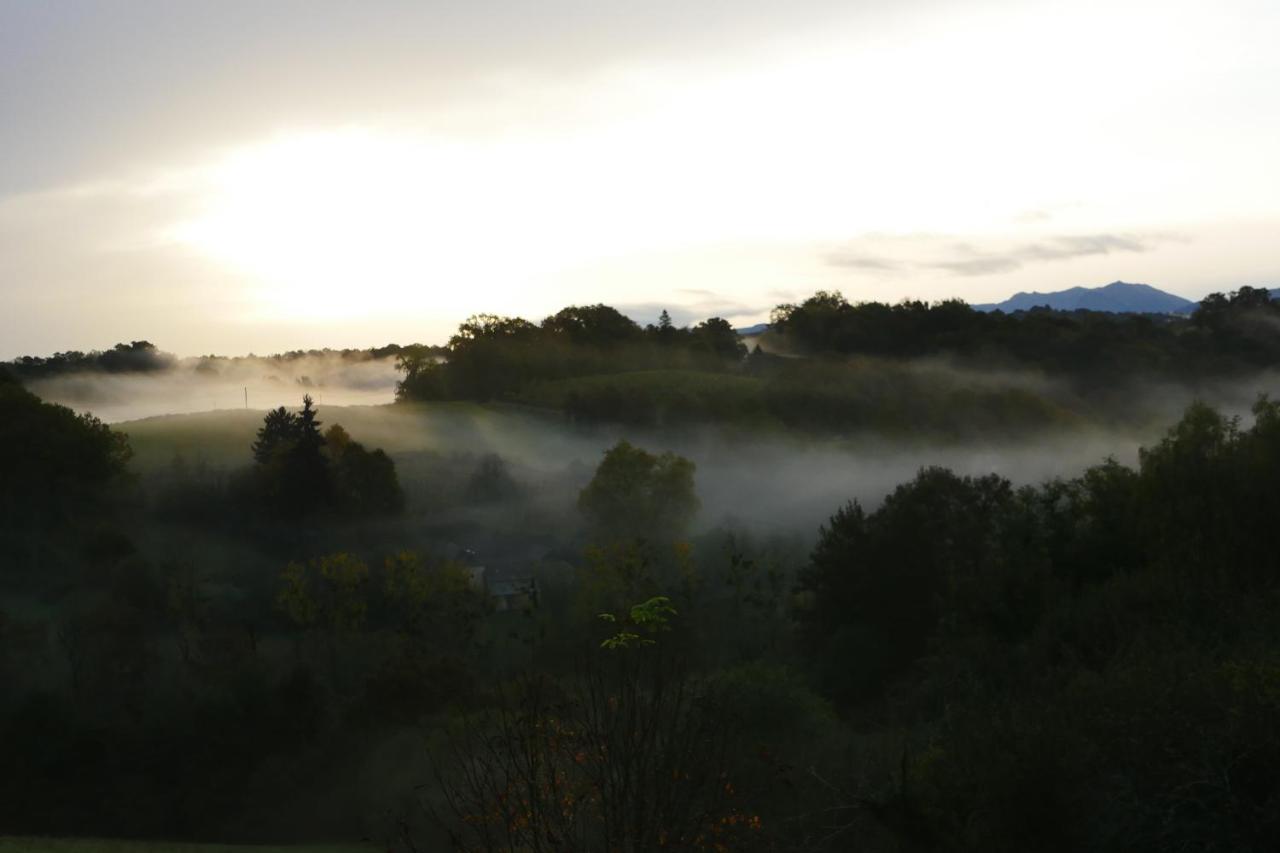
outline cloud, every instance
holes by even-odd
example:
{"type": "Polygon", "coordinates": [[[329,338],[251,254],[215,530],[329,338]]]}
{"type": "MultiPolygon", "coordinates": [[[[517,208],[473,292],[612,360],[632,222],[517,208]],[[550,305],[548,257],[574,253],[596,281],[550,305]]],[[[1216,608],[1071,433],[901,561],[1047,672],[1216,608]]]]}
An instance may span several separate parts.
{"type": "Polygon", "coordinates": [[[1158,239],[1105,234],[1074,236],[1054,238],[1051,244],[1031,244],[1023,248],[1021,253],[1026,260],[1052,260],[1090,255],[1107,254],[1114,252],[1142,252],[1150,249],[1158,239]]]}
{"type": "Polygon", "coordinates": [[[943,261],[922,265],[928,268],[942,270],[956,275],[965,276],[996,274],[1011,272],[1019,269],[1023,266],[1022,262],[1012,257],[1005,257],[993,256],[943,261]]]}
{"type": "Polygon", "coordinates": [[[835,252],[827,255],[827,262],[835,266],[872,271],[893,272],[900,271],[903,267],[903,263],[881,256],[851,252],[835,252]]]}
{"type": "Polygon", "coordinates": [[[1150,250],[1160,240],[1109,234],[1086,235],[1054,237],[1042,242],[1023,244],[1003,252],[979,253],[974,257],[937,261],[923,266],[965,276],[995,274],[1015,271],[1030,263],[1066,260],[1082,257],[1128,252],[1140,253],[1150,250]]]}
{"type": "Polygon", "coordinates": [[[825,255],[828,265],[850,269],[889,273],[916,270],[935,270],[958,276],[994,275],[1017,271],[1027,265],[1113,254],[1147,252],[1164,242],[1181,238],[1166,234],[1140,235],[1100,233],[1096,234],[1051,236],[1038,241],[1019,243],[1001,248],[979,248],[970,243],[941,238],[933,234],[888,238],[875,235],[825,255]],[[887,243],[892,252],[882,251],[887,243]]]}

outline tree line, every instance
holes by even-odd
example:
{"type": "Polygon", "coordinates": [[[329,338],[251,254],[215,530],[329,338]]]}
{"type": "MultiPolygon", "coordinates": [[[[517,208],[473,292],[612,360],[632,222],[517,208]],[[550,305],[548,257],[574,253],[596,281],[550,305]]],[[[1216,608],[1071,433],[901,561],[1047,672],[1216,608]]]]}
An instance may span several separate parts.
{"type": "Polygon", "coordinates": [[[59,352],[47,357],[33,356],[21,356],[4,365],[14,376],[23,380],[32,380],[73,373],[88,372],[117,373],[142,373],[163,371],[175,365],[177,359],[172,355],[161,351],[152,343],[146,340],[115,344],[111,349],[103,351],[94,350],[89,352],[73,351],[59,352]]]}
{"type": "Polygon", "coordinates": [[[2,365],[13,377],[26,382],[80,373],[135,374],[160,372],[189,363],[200,373],[216,373],[241,362],[259,359],[266,361],[285,363],[314,358],[336,358],[349,363],[397,357],[404,352],[441,353],[440,347],[392,344],[362,349],[329,349],[293,350],[262,356],[253,355],[229,357],[210,354],[184,359],[159,349],[155,344],[145,340],[117,344],[106,350],[56,352],[49,356],[20,356],[2,365]]]}
{"type": "Polygon", "coordinates": [[[467,399],[485,401],[508,397],[535,382],[611,373],[677,367],[717,371],[739,363],[747,351],[728,321],[713,317],[692,327],[676,327],[665,310],[656,325],[641,326],[610,306],[570,306],[536,324],[520,318],[479,315],[467,319],[450,339],[442,357],[422,350],[402,354],[397,365],[404,375],[396,390],[398,400],[467,399]]]}
{"type": "Polygon", "coordinates": [[[1217,376],[1270,366],[1280,359],[1280,339],[1273,333],[1280,316],[1280,306],[1264,288],[1244,287],[1228,294],[1215,293],[1205,297],[1187,320],[1173,315],[1121,314],[1083,310],[1065,311],[1042,308],[1011,313],[978,311],[958,299],[932,303],[908,300],[894,305],[873,302],[851,303],[838,292],[819,292],[799,303],[779,305],[771,314],[771,326],[797,353],[884,356],[898,359],[948,355],[978,365],[1022,364],[1059,374],[1092,378],[1118,371],[1125,376],[1217,376]]]}
{"type": "Polygon", "coordinates": [[[1107,424],[1149,421],[1147,386],[1153,379],[1195,386],[1203,382],[1247,375],[1280,361],[1280,339],[1274,333],[1280,309],[1264,289],[1246,287],[1227,295],[1210,294],[1190,317],[1038,309],[1010,314],[977,311],[961,301],[852,304],[839,293],[820,292],[800,303],[777,306],[767,332],[769,348],[789,357],[746,348],[728,323],[716,317],[690,328],[676,328],[667,318],[643,328],[609,306],[568,307],[536,324],[522,319],[482,315],[466,320],[442,351],[410,350],[400,355],[397,400],[507,401],[557,410],[574,420],[619,422],[650,426],[707,422],[824,433],[872,432],[961,440],[994,435],[1006,437],[1097,422],[1107,424]],[[1003,382],[984,381],[994,370],[1009,374],[1003,382]]]}

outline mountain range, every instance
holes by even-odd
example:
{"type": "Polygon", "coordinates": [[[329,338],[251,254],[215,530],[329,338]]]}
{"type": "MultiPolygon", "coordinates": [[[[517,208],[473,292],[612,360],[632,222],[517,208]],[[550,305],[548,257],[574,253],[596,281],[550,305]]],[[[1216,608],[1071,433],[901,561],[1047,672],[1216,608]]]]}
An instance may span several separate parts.
{"type": "MultiPolygon", "coordinates": [[[[1191,315],[1200,303],[1158,289],[1145,284],[1116,281],[1109,284],[1092,288],[1079,286],[1052,292],[1019,292],[1002,302],[971,305],[973,309],[986,312],[997,311],[1008,313],[1042,307],[1063,311],[1085,310],[1116,313],[1191,315]]],[[[770,324],[762,323],[736,330],[741,336],[756,336],[767,330],[770,324]]],[[[1274,288],[1269,290],[1272,300],[1280,299],[1280,288],[1274,288]]]]}
{"type": "Polygon", "coordinates": [[[1012,312],[1046,306],[1053,309],[1068,311],[1083,309],[1087,310],[1120,313],[1190,314],[1198,303],[1144,284],[1117,281],[1097,288],[1075,287],[1055,292],[1019,292],[1003,302],[972,305],[975,310],[1012,312]]]}

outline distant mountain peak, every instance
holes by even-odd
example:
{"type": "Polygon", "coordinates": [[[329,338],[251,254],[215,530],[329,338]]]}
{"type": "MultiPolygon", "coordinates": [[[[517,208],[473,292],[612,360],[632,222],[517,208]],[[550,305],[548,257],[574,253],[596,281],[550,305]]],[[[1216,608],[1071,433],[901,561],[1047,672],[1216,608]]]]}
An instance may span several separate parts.
{"type": "Polygon", "coordinates": [[[1194,307],[1196,303],[1146,284],[1115,281],[1108,284],[1093,288],[1078,286],[1051,292],[1019,292],[1003,302],[973,305],[975,310],[1012,312],[1046,306],[1056,310],[1087,310],[1117,313],[1139,313],[1166,314],[1185,313],[1194,307]]]}

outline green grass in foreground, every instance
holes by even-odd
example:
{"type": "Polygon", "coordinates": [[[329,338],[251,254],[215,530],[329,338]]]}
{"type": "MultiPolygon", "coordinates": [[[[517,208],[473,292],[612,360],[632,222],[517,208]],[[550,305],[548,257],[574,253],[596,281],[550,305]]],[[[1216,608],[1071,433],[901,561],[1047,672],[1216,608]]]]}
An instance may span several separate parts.
{"type": "Polygon", "coordinates": [[[369,845],[349,844],[266,845],[241,845],[203,844],[179,842],[21,837],[0,837],[0,853],[375,853],[377,848],[369,845]]]}

